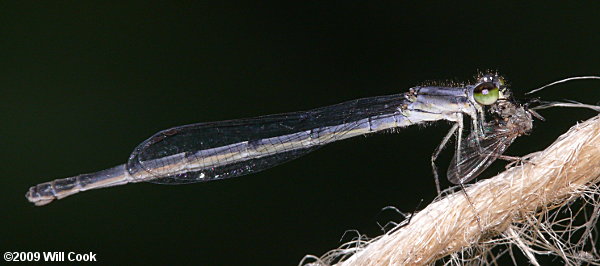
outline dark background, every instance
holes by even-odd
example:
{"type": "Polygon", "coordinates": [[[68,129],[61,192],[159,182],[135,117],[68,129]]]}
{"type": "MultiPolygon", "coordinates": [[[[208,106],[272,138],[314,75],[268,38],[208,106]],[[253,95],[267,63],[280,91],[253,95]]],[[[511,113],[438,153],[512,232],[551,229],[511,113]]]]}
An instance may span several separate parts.
{"type": "MultiPolygon", "coordinates": [[[[556,6],[543,2],[514,5],[503,3],[454,4],[432,3],[426,4],[304,1],[300,3],[209,3],[181,2],[170,4],[146,2],[115,3],[67,2],[50,3],[33,2],[0,3],[0,118],[2,194],[0,220],[0,251],[56,251],[95,252],[100,262],[109,263],[296,265],[305,254],[321,255],[339,245],[344,231],[354,229],[373,237],[382,233],[377,224],[402,218],[381,208],[392,205],[411,213],[423,198],[423,206],[435,197],[435,189],[428,158],[451,125],[447,123],[404,129],[397,134],[382,134],[351,139],[332,144],[297,160],[260,173],[223,181],[180,186],[167,186],[143,183],[87,192],[41,207],[34,207],[23,197],[29,186],[54,179],[100,170],[125,162],[133,147],[160,129],[197,122],[214,121],[309,109],[358,98],[397,93],[428,80],[471,80],[478,70],[497,70],[505,75],[517,95],[564,77],[600,73],[600,5],[590,6],[579,3],[556,6]]],[[[542,111],[548,122],[536,122],[533,135],[520,138],[506,154],[523,155],[543,148],[576,122],[593,116],[594,112],[568,109],[542,111]]],[[[571,99],[593,104],[600,102],[600,82],[578,81],[550,88],[536,95],[548,100],[571,99]]],[[[440,159],[441,170],[445,169],[452,153],[448,150],[440,159]]],[[[482,175],[487,178],[504,167],[500,162],[482,175]]]]}

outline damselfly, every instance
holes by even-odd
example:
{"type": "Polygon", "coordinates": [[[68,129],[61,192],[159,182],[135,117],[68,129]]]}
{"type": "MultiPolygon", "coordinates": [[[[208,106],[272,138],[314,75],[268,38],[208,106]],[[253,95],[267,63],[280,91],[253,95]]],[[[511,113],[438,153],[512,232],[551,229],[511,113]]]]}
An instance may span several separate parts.
{"type": "Polygon", "coordinates": [[[418,86],[399,94],[359,99],[307,111],[271,115],[254,118],[193,124],[176,127],[159,132],[140,144],[131,154],[127,163],[101,171],[47,182],[31,187],[26,195],[29,201],[40,206],[82,191],[137,182],[149,182],[163,184],[183,184],[223,179],[258,172],[296,158],[329,143],[356,136],[391,130],[433,121],[445,120],[455,123],[432,156],[431,160],[438,193],[440,189],[434,162],[441,150],[448,142],[452,136],[456,136],[456,151],[448,171],[448,179],[455,184],[462,184],[475,178],[503,153],[516,137],[528,133],[532,128],[532,111],[514,100],[503,78],[496,74],[479,75],[473,84],[450,86],[418,86]],[[470,135],[463,137],[465,115],[470,118],[470,135]]]}

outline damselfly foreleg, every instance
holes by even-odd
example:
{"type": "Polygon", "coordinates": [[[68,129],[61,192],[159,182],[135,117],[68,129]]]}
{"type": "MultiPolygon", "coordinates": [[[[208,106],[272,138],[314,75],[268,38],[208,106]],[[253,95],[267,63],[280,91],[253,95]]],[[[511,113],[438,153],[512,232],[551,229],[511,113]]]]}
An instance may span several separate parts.
{"type": "Polygon", "coordinates": [[[437,171],[437,167],[435,163],[436,159],[447,144],[450,138],[455,134],[457,130],[462,131],[463,125],[462,114],[457,114],[455,123],[442,140],[442,141],[435,150],[431,158],[431,164],[435,182],[437,194],[440,195],[441,193],[441,189],[438,172],[437,171]]]}

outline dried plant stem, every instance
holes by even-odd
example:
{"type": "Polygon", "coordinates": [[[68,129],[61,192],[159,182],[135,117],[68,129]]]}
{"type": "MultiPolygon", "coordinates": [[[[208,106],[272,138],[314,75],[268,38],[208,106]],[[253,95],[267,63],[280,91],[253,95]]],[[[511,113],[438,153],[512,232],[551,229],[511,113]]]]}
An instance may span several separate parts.
{"type": "MultiPolygon", "coordinates": [[[[358,251],[338,265],[403,265],[428,264],[448,255],[489,240],[494,236],[504,236],[504,240],[512,241],[516,246],[525,245],[522,238],[515,237],[515,228],[510,225],[521,223],[545,211],[559,207],[589,190],[600,180],[600,115],[573,127],[542,152],[531,154],[527,162],[507,170],[494,177],[469,186],[466,191],[472,201],[472,206],[467,200],[463,192],[457,192],[444,197],[428,206],[413,217],[409,224],[375,239],[364,247],[355,247],[353,251],[358,251]]],[[[349,254],[340,249],[326,255],[332,257],[349,254]]],[[[528,257],[533,255],[524,250],[528,257]]],[[[537,264],[532,257],[530,262],[537,264]]]]}

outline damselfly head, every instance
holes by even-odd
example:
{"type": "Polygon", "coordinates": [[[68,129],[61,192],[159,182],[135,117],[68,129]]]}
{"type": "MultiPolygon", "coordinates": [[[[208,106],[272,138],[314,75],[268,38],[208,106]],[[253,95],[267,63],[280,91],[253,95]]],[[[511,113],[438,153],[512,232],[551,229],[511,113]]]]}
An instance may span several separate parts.
{"type": "Polygon", "coordinates": [[[499,100],[507,100],[510,96],[506,83],[503,77],[497,74],[486,74],[478,77],[475,85],[473,89],[473,98],[478,104],[486,106],[495,104],[499,100]]]}

